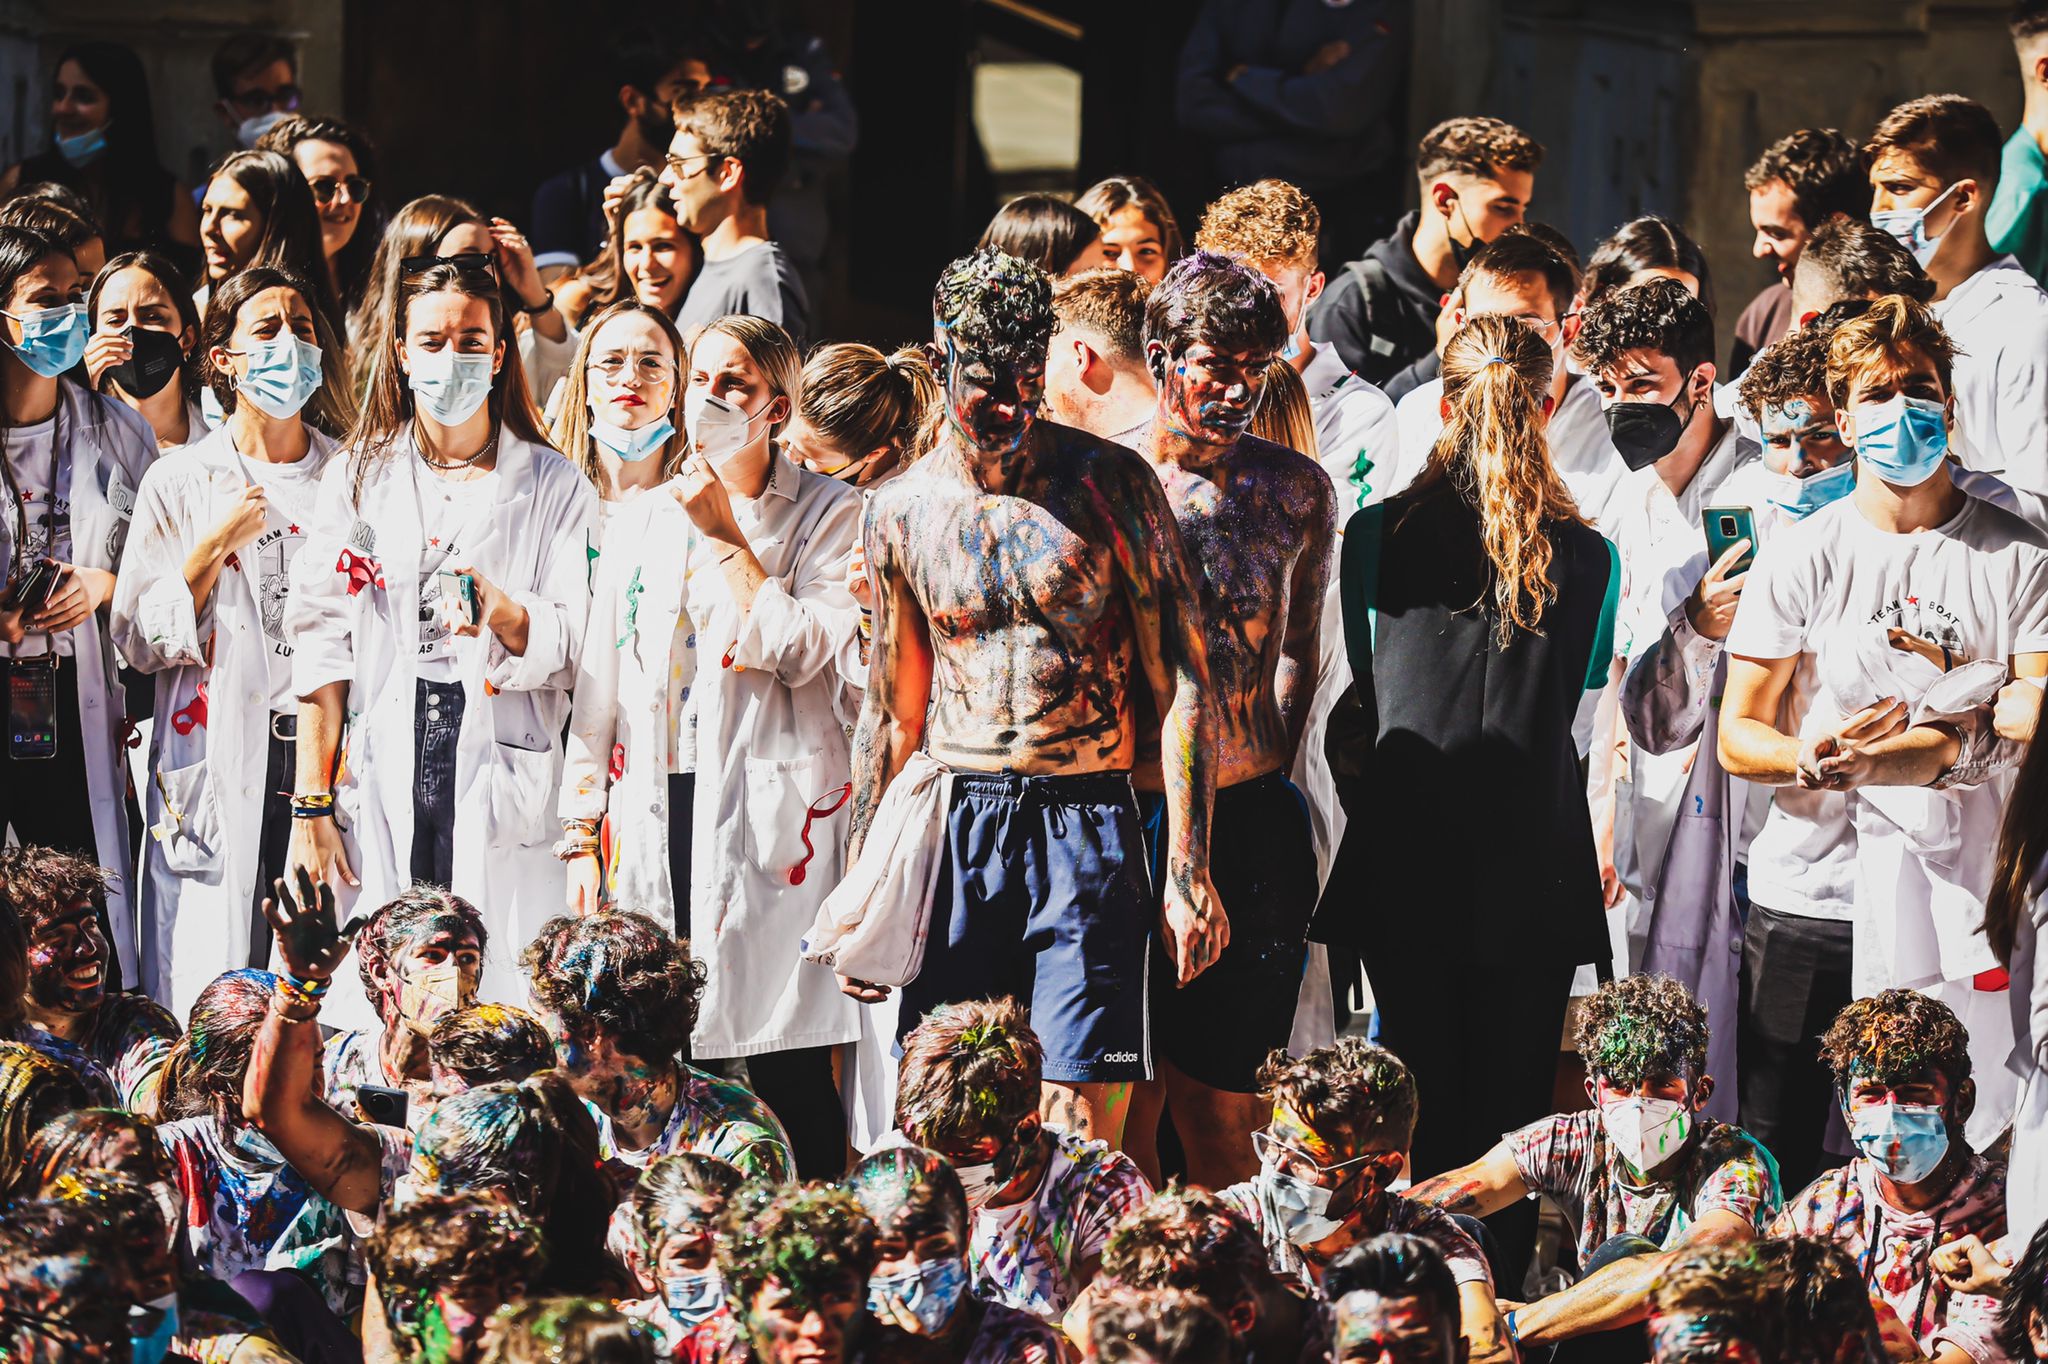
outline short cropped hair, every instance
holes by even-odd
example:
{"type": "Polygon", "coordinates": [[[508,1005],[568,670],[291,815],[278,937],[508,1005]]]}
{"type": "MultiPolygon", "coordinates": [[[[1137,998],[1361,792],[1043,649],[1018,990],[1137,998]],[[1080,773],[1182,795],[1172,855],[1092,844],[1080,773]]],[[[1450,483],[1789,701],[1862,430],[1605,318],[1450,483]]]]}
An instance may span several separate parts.
{"type": "Polygon", "coordinates": [[[1827,376],[1829,398],[1839,408],[1847,405],[1850,383],[1875,371],[1890,372],[1898,367],[1903,349],[1910,346],[1932,359],[1945,393],[1953,394],[1953,363],[1958,351],[1951,338],[1927,305],[1905,297],[1891,296],[1876,299],[1864,313],[1840,323],[1830,339],[1827,376]]]}
{"type": "Polygon", "coordinates": [[[297,54],[293,44],[281,36],[259,32],[240,32],[230,36],[215,49],[210,62],[211,75],[217,96],[224,99],[232,95],[235,80],[282,60],[297,73],[297,54]]]}
{"type": "MultiPolygon", "coordinates": [[[[2048,0],[2016,0],[2011,9],[2009,19],[2009,30],[2016,43],[2024,43],[2048,35],[2048,0]]],[[[2013,1355],[2017,1359],[2023,1356],[2013,1355]]]]}
{"type": "Polygon", "coordinates": [[[712,90],[676,105],[673,113],[676,130],[692,135],[706,153],[739,161],[744,169],[741,191],[747,203],[766,204],[785,174],[790,155],[792,128],[787,105],[777,95],[757,89],[712,90]]]}
{"type": "Polygon", "coordinates": [[[736,1314],[747,1312],[760,1289],[773,1279],[802,1300],[814,1302],[820,1292],[848,1274],[863,1285],[877,1261],[875,1224],[851,1192],[823,1183],[779,1187],[757,1182],[743,1187],[729,1201],[714,1243],[717,1263],[736,1314]]]}
{"type": "Polygon", "coordinates": [[[1097,1364],[1228,1364],[1236,1355],[1228,1325],[1218,1311],[1198,1295],[1175,1289],[1140,1291],[1113,1289],[1101,1297],[1089,1320],[1090,1341],[1097,1364]]]}
{"type": "Polygon", "coordinates": [[[1244,1216],[1209,1189],[1175,1184],[1156,1193],[1117,1226],[1103,1251],[1101,1272],[1119,1285],[1140,1290],[1171,1288],[1194,1292],[1223,1313],[1263,1281],[1269,1266],[1259,1233],[1244,1216]]]}
{"type": "Polygon", "coordinates": [[[947,1004],[934,1009],[905,1037],[899,1068],[895,1118],[902,1132],[920,1145],[932,1146],[948,1137],[1010,1136],[1016,1127],[1039,1110],[1043,1050],[1022,1005],[1008,997],[947,1004]]]}
{"type": "Polygon", "coordinates": [[[1416,1236],[1388,1232],[1348,1248],[1333,1261],[1325,1275],[1324,1292],[1332,1304],[1350,1293],[1365,1291],[1390,1299],[1420,1299],[1427,1303],[1433,1315],[1456,1332],[1460,1314],[1459,1291],[1445,1259],[1433,1243],[1416,1236]]]}
{"type": "Polygon", "coordinates": [[[1045,273],[1029,263],[994,248],[981,248],[948,264],[934,289],[933,324],[961,353],[978,352],[1025,366],[1034,358],[1042,366],[1054,325],[1050,283],[1045,273]]]}
{"type": "Polygon", "coordinates": [[[1922,96],[1896,106],[1877,125],[1863,150],[1873,163],[1882,152],[1897,151],[1946,184],[1970,177],[1978,180],[1986,191],[1994,186],[2000,175],[2003,143],[1996,119],[1984,105],[1957,93],[1922,96]]]}
{"type": "Polygon", "coordinates": [[[1591,1075],[1627,1084],[1637,1084],[1654,1077],[1684,1075],[1697,1079],[1705,1073],[1709,1034],[1707,1012],[1683,984],[1665,975],[1635,975],[1604,982],[1589,999],[1579,1014],[1575,1036],[1576,1048],[1591,1075]]]}
{"type": "Polygon", "coordinates": [[[1146,299],[1143,339],[1148,353],[1153,342],[1160,342],[1165,358],[1181,355],[1194,344],[1207,344],[1229,352],[1278,352],[1287,344],[1287,322],[1276,287],[1257,270],[1230,257],[1199,249],[1175,263],[1146,299]]]}
{"type": "Polygon", "coordinates": [[[1322,1133],[1334,1128],[1359,1139],[1384,1133],[1404,1147],[1413,1134],[1417,1109],[1416,1087],[1410,1070],[1391,1051],[1348,1034],[1297,1058],[1278,1048],[1271,1052],[1256,1074],[1261,1097],[1276,1105],[1283,1103],[1322,1133]]]}
{"type": "Polygon", "coordinates": [[[1482,178],[1490,177],[1502,169],[1535,172],[1545,155],[1543,146],[1514,125],[1492,117],[1455,117],[1436,124],[1419,140],[1416,161],[1417,176],[1424,182],[1454,171],[1482,178]]]}
{"type": "Polygon", "coordinates": [[[1844,1093],[1853,1080],[1874,1079],[1887,1084],[1911,1082],[1932,1070],[1947,1078],[1953,1091],[1971,1077],[1968,1031],[1947,1004],[1915,990],[1891,989],[1850,1002],[1836,1017],[1822,1038],[1819,1057],[1844,1093]]]}
{"type": "Polygon", "coordinates": [[[1714,324],[1708,310],[1677,281],[1667,278],[1655,278],[1608,292],[1586,308],[1573,352],[1590,373],[1598,374],[1616,365],[1631,350],[1647,350],[1672,357],[1682,375],[1689,374],[1714,358],[1714,324]]]}
{"type": "Polygon", "coordinates": [[[1739,401],[1752,420],[1760,420],[1766,407],[1780,407],[1792,400],[1827,396],[1826,374],[1828,350],[1832,329],[1816,321],[1763,348],[1755,356],[1740,380],[1739,401]]]}
{"type": "Polygon", "coordinates": [[[1257,267],[1276,266],[1313,271],[1317,266],[1321,215],[1311,196],[1287,181],[1267,178],[1228,191],[1206,208],[1194,238],[1197,249],[1242,257],[1257,267]]]}
{"type": "Polygon", "coordinates": [[[1744,187],[1753,193],[1775,181],[1782,183],[1793,193],[1794,212],[1810,230],[1836,215],[1861,219],[1868,210],[1870,195],[1866,158],[1853,141],[1835,128],[1799,129],[1775,142],[1746,170],[1744,187]]]}
{"type": "Polygon", "coordinates": [[[1467,263],[1460,275],[1458,287],[1461,291],[1475,278],[1481,276],[1506,281],[1533,274],[1540,278],[1558,316],[1568,313],[1578,286],[1579,276],[1575,266],[1544,239],[1529,231],[1511,230],[1479,248],[1467,263]]]}
{"type": "Polygon", "coordinates": [[[522,1008],[494,1003],[479,1003],[447,1014],[435,1023],[428,1037],[428,1053],[433,1067],[459,1077],[467,1088],[502,1081],[518,1081],[556,1065],[553,1043],[541,1021],[522,1008]]]}
{"type": "Polygon", "coordinates": [[[1142,364],[1145,304],[1151,290],[1149,282],[1135,272],[1112,267],[1094,269],[1054,282],[1052,289],[1052,305],[1059,327],[1081,328],[1101,338],[1110,358],[1128,364],[1142,364]]]}
{"type": "Polygon", "coordinates": [[[1815,278],[1830,301],[1898,294],[1924,302],[1932,301],[1935,284],[1906,248],[1889,233],[1875,227],[1861,217],[1824,222],[1813,231],[1795,267],[1795,280],[1815,278]]]}
{"type": "Polygon", "coordinates": [[[584,916],[560,916],[545,923],[522,957],[535,1000],[573,1029],[594,1025],[611,1034],[620,1050],[646,1060],[672,1060],[681,1052],[693,1029],[705,980],[705,968],[691,959],[687,946],[649,916],[634,912],[609,912],[584,916]]]}

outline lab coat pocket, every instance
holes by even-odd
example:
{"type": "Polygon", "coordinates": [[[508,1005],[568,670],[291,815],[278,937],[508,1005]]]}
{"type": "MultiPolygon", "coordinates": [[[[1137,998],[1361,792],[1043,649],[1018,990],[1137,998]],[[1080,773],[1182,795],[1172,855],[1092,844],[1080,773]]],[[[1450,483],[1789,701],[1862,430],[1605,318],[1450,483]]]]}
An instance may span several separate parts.
{"type": "Polygon", "coordinates": [[[220,859],[221,833],[218,805],[205,759],[184,767],[158,771],[159,795],[164,807],[154,830],[167,870],[182,875],[214,870],[220,859]]]}
{"type": "Polygon", "coordinates": [[[532,749],[500,741],[493,743],[486,786],[485,831],[490,846],[533,846],[549,840],[554,830],[552,822],[554,798],[559,783],[555,756],[551,746],[532,749]]]}
{"type": "Polygon", "coordinates": [[[745,758],[744,812],[747,856],[759,871],[787,877],[791,869],[809,861],[803,841],[808,833],[813,849],[837,834],[828,820],[814,821],[807,831],[807,812],[813,802],[832,793],[817,790],[818,754],[789,759],[745,758]]]}

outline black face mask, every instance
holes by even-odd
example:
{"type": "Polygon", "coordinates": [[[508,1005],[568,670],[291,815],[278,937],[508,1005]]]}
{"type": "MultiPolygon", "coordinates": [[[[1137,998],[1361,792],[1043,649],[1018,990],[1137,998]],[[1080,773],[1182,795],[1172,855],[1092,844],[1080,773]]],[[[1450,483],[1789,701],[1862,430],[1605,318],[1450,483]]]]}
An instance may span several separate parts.
{"type": "Polygon", "coordinates": [[[126,394],[138,399],[147,399],[161,391],[178,373],[184,357],[176,334],[151,329],[131,327],[121,333],[132,341],[133,350],[129,360],[109,368],[106,373],[126,394]]]}
{"type": "MultiPolygon", "coordinates": [[[[1474,256],[1482,244],[1473,234],[1468,241],[1461,243],[1449,230],[1447,222],[1446,233],[1449,246],[1457,270],[1462,274],[1465,267],[1474,256]]],[[[1461,220],[1465,220],[1461,202],[1453,200],[1458,216],[1461,220]]],[[[1470,231],[1469,220],[1466,220],[1466,228],[1470,231]]]]}
{"type": "Polygon", "coordinates": [[[1683,393],[1671,405],[1646,402],[1621,402],[1607,408],[1605,416],[1613,443],[1628,469],[1636,471],[1656,463],[1674,450],[1692,414],[1690,407],[1684,419],[1675,410],[1675,404],[1683,398],[1683,393]]]}

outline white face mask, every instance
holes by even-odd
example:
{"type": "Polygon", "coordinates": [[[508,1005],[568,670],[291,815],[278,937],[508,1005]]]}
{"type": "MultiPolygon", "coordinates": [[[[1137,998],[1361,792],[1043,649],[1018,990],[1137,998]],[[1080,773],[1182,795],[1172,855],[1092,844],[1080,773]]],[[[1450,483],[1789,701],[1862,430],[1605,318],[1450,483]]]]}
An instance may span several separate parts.
{"type": "Polygon", "coordinates": [[[1692,1129],[1692,1114],[1683,1102],[1665,1099],[1633,1097],[1607,1100],[1600,1108],[1602,1122],[1610,1141],[1632,1171],[1642,1174],[1662,1164],[1683,1147],[1692,1129]]]}
{"type": "Polygon", "coordinates": [[[271,110],[242,120],[238,126],[237,133],[238,141],[243,149],[252,149],[264,134],[291,115],[281,111],[271,110]]]}
{"type": "Polygon", "coordinates": [[[694,452],[702,454],[715,468],[722,468],[750,442],[750,427],[772,409],[772,402],[751,417],[735,404],[700,385],[692,388],[685,394],[684,407],[685,434],[694,452]]]}

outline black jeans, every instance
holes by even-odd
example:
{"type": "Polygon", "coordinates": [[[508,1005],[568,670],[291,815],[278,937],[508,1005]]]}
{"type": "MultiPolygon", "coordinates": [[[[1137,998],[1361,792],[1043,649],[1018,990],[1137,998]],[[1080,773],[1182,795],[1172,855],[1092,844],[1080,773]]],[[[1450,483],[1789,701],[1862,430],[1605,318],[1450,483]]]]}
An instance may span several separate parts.
{"type": "Polygon", "coordinates": [[[418,680],[416,693],[414,819],[410,866],[413,881],[447,887],[452,883],[457,746],[466,698],[461,682],[418,680]]]}
{"type": "Polygon", "coordinates": [[[1754,904],[1745,929],[1738,1026],[1739,1115],[1741,1126],[1776,1156],[1788,1198],[1834,1164],[1823,1148],[1834,1091],[1833,1073],[1818,1060],[1819,1039],[1842,1008],[1851,1001],[1852,923],[1802,917],[1754,904]]]}
{"type": "Polygon", "coordinates": [[[668,778],[668,863],[670,872],[674,923],[672,927],[677,937],[686,938],[690,935],[691,857],[693,827],[694,773],[671,773],[668,778]]]}
{"type": "Polygon", "coordinates": [[[272,715],[267,734],[268,753],[260,819],[257,874],[252,888],[249,965],[263,970],[269,967],[273,936],[262,908],[264,899],[272,894],[274,880],[284,876],[292,824],[291,799],[296,777],[296,716],[272,715]],[[294,736],[281,739],[280,732],[294,736]]]}
{"type": "Polygon", "coordinates": [[[832,1068],[833,1046],[817,1046],[757,1054],[744,1059],[753,1092],[780,1119],[788,1132],[799,1179],[838,1179],[846,1170],[848,1153],[845,1114],[832,1068]]]}

